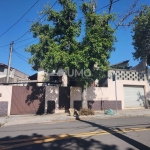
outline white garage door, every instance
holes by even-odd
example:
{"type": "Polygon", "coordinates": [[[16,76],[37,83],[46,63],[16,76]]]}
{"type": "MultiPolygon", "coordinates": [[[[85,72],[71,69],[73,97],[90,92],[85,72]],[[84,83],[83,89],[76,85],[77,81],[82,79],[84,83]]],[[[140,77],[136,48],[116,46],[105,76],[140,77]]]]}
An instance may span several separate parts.
{"type": "Polygon", "coordinates": [[[143,107],[145,102],[144,93],[144,87],[142,86],[124,86],[124,107],[126,108],[130,108],[143,107]]]}

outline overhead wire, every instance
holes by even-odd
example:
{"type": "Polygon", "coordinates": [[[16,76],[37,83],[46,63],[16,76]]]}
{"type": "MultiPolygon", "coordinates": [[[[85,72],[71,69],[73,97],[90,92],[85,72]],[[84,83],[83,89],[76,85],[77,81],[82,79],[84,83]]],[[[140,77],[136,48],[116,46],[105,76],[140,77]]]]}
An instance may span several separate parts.
{"type": "Polygon", "coordinates": [[[0,46],[0,48],[6,47],[10,45],[11,44],[7,44],[7,45],[0,46]]]}
{"type": "MultiPolygon", "coordinates": [[[[14,44],[17,44],[21,42],[23,42],[34,38],[32,37],[28,38],[17,42],[14,44]]],[[[6,47],[10,45],[11,44],[6,44],[8,45],[4,45],[0,46],[0,48],[6,47]]]]}
{"type": "MultiPolygon", "coordinates": [[[[120,0],[115,0],[117,1],[112,2],[112,4],[109,4],[101,8],[96,10],[95,12],[99,11],[113,4],[114,3],[118,2],[120,0]]],[[[26,45],[31,43],[28,43],[26,44],[21,46],[15,49],[15,50],[25,46],[26,45]]],[[[52,7],[51,8],[55,5],[57,1],[56,1],[52,7]]],[[[36,38],[35,42],[37,40],[36,38]]],[[[32,43],[33,42],[35,41],[30,42],[32,43]]],[[[46,14],[43,16],[44,17],[46,14]]],[[[42,18],[41,17],[41,19],[42,19],[42,18]]],[[[81,19],[81,18],[80,17],[80,19],[81,19]]]]}
{"type": "MultiPolygon", "coordinates": [[[[17,40],[21,39],[26,33],[30,31],[29,29],[28,31],[24,33],[21,37],[14,41],[17,41],[19,42],[14,42],[16,43],[15,44],[28,40],[33,38],[32,37],[24,40],[19,41],[17,40]]],[[[109,5],[105,5],[105,6],[101,8],[96,10],[95,12],[97,12],[111,5],[112,4],[107,4],[109,5]]],[[[8,45],[4,45],[0,46],[0,48],[9,46],[11,44],[6,44],[8,45]]],[[[38,22],[46,16],[46,14],[44,14],[44,16],[39,19],[38,22]]],[[[57,2],[58,1],[56,1],[50,9],[52,9],[57,2]]],[[[112,3],[113,4],[119,1],[120,0],[117,0],[112,3]]],[[[84,16],[78,19],[76,20],[80,20],[80,19],[84,18],[84,16]]],[[[17,47],[17,49],[18,49],[18,48],[17,47]]]]}
{"type": "Polygon", "coordinates": [[[36,39],[32,41],[23,45],[16,48],[14,49],[16,50],[29,44],[34,42],[38,40],[39,39],[36,39]]]}
{"type": "Polygon", "coordinates": [[[19,55],[24,58],[28,60],[30,58],[25,57],[25,56],[14,50],[12,51],[16,53],[19,55]]]}
{"type": "MultiPolygon", "coordinates": [[[[27,31],[21,36],[14,41],[15,42],[19,40],[27,34],[30,30],[30,29],[27,31]]],[[[47,14],[45,14],[36,22],[40,22],[47,14]]],[[[58,0],[56,0],[54,4],[53,4],[49,10],[51,9],[56,5],[57,1],[58,0]]]]}
{"type": "Polygon", "coordinates": [[[29,38],[16,42],[15,44],[26,41],[34,38],[32,37],[30,38],[29,38]]]}
{"type": "MultiPolygon", "coordinates": [[[[99,9],[95,10],[95,12],[97,12],[113,4],[121,0],[117,0],[111,3],[109,3],[109,4],[104,6],[99,9]]],[[[83,18],[85,17],[83,16],[80,18],[76,20],[79,20],[83,18]]]]}
{"type": "Polygon", "coordinates": [[[22,18],[20,18],[10,27],[4,32],[0,35],[1,38],[3,35],[4,35],[17,24],[29,11],[40,1],[38,0],[24,13],[21,17],[22,18]]]}
{"type": "MultiPolygon", "coordinates": [[[[112,4],[109,4],[99,9],[96,10],[95,12],[97,12],[119,1],[119,0],[114,1],[112,4]]],[[[15,43],[19,43],[33,38],[29,38],[24,40],[18,41],[19,39],[21,39],[27,32],[24,33],[21,37],[14,41],[18,41],[18,42],[15,42],[15,43]]],[[[15,50],[25,46],[28,44],[32,43],[32,42],[35,42],[37,39],[21,46],[22,46],[15,48],[15,50]]],[[[20,56],[25,57],[26,57],[20,54],[18,52],[14,51],[16,55],[22,59],[20,56]],[[20,56],[19,56],[20,55],[20,56]]],[[[46,16],[46,14],[43,15],[38,21],[38,22],[43,19],[46,16]]],[[[50,9],[52,9],[56,5],[57,1],[55,1],[55,2],[50,9]]],[[[0,49],[1,47],[6,47],[6,46],[9,46],[9,44],[8,45],[0,46],[0,49]]],[[[81,20],[83,17],[80,18],[81,20]]],[[[28,30],[29,33],[29,30],[28,30]]],[[[23,59],[24,60],[24,59],[23,59]]],[[[26,60],[25,61],[26,61],[26,60]]]]}
{"type": "Polygon", "coordinates": [[[28,61],[20,56],[15,50],[14,53],[14,54],[24,61],[28,63],[28,61]]]}

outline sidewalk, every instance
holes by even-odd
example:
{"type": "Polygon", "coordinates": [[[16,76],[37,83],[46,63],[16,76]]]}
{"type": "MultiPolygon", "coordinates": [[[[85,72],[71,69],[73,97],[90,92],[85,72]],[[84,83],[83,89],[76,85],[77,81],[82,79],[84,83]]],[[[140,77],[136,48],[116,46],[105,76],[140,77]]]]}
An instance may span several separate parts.
{"type": "MultiPolygon", "coordinates": [[[[40,123],[51,123],[71,121],[75,121],[77,120],[76,117],[70,116],[66,113],[63,113],[59,114],[55,114],[41,115],[12,115],[8,117],[0,117],[0,125],[3,126],[7,126],[23,124],[40,123]]],[[[111,116],[109,115],[105,115],[103,111],[97,111],[96,110],[95,115],[91,116],[80,116],[79,118],[82,120],[100,119],[118,118],[129,117],[145,116],[149,116],[150,118],[150,109],[136,109],[134,110],[119,110],[117,114],[111,116]]]]}

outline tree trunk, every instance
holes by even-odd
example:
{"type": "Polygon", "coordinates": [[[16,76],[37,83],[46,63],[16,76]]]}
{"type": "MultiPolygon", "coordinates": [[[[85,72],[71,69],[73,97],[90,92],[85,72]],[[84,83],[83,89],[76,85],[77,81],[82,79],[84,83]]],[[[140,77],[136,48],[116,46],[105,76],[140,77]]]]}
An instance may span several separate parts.
{"type": "Polygon", "coordinates": [[[87,101],[87,88],[82,87],[81,99],[82,103],[82,108],[88,108],[87,101]]]}

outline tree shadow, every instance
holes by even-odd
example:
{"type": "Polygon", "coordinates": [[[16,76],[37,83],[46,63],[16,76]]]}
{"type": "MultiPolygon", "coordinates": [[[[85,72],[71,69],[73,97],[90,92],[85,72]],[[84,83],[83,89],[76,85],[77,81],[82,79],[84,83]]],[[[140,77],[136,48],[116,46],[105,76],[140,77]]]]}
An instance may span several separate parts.
{"type": "MultiPolygon", "coordinates": [[[[108,127],[98,124],[97,124],[93,122],[82,120],[81,121],[79,116],[77,116],[76,119],[77,120],[81,122],[86,123],[94,127],[97,127],[97,129],[101,129],[108,132],[115,137],[116,137],[125,142],[133,146],[138,149],[149,150],[150,148],[147,146],[139,142],[124,135],[123,134],[124,133],[120,128],[118,129],[119,128],[114,128],[108,127]],[[116,131],[116,130],[121,131],[122,131],[122,135],[121,133],[117,132],[116,131]]],[[[133,150],[129,148],[128,150],[133,150]]]]}
{"type": "Polygon", "coordinates": [[[147,108],[150,108],[150,92],[147,92],[145,98],[146,98],[146,102],[147,108]]]}
{"type": "Polygon", "coordinates": [[[27,94],[28,93],[26,97],[25,103],[29,106],[33,105],[32,106],[32,109],[34,109],[34,113],[37,115],[41,115],[44,114],[45,98],[45,87],[30,86],[28,85],[25,90],[27,90],[27,94]]]}
{"type": "Polygon", "coordinates": [[[49,149],[56,150],[78,150],[76,149],[85,150],[95,149],[102,150],[119,150],[117,145],[113,144],[112,145],[104,144],[103,142],[96,140],[91,137],[85,138],[80,138],[69,135],[65,135],[67,136],[64,138],[62,138],[58,135],[51,135],[48,139],[48,137],[46,138],[41,135],[37,134],[33,134],[32,136],[20,135],[22,136],[13,137],[13,138],[8,136],[0,139],[0,146],[1,150],[4,149],[19,150],[29,150],[33,149],[40,150],[51,150],[49,149]],[[50,138],[53,140],[49,140],[50,138]],[[52,139],[57,139],[55,140],[52,139]],[[33,139],[34,137],[34,141],[33,139]]]}
{"type": "Polygon", "coordinates": [[[40,87],[32,86],[26,85],[28,86],[13,86],[12,90],[12,94],[11,109],[11,115],[12,115],[35,114],[40,115],[44,113],[44,103],[45,91],[45,87],[40,87]]]}
{"type": "Polygon", "coordinates": [[[146,95],[142,95],[140,92],[138,93],[137,94],[139,98],[136,100],[139,102],[140,106],[144,106],[147,110],[150,106],[150,92],[147,92],[146,95]]]}
{"type": "Polygon", "coordinates": [[[45,113],[47,114],[51,114],[55,113],[55,112],[59,107],[59,96],[58,98],[59,94],[59,87],[57,86],[46,86],[45,95],[45,113]]]}

